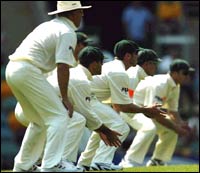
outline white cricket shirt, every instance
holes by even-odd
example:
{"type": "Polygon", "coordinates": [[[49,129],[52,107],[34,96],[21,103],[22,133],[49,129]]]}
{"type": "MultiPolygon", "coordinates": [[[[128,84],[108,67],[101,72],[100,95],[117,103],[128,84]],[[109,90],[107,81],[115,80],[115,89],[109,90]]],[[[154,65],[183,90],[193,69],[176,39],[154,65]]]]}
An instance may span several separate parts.
{"type": "Polygon", "coordinates": [[[50,21],[41,24],[32,31],[23,41],[13,54],[9,56],[9,60],[16,61],[23,60],[28,61],[33,64],[39,68],[45,73],[52,71],[56,67],[56,63],[64,63],[74,67],[77,63],[74,57],[73,52],[74,52],[77,40],[76,33],[74,32],[77,28],[75,26],[72,21],[64,17],[58,17],[50,21]]]}
{"type": "MultiPolygon", "coordinates": [[[[75,111],[81,113],[86,119],[86,125],[89,129],[93,130],[99,128],[102,124],[102,123],[98,117],[98,115],[92,110],[91,101],[92,94],[91,91],[91,85],[92,76],[90,72],[86,68],[79,64],[79,65],[74,68],[70,68],[70,78],[68,86],[68,97],[70,101],[73,105],[75,111]]],[[[58,84],[56,71],[54,71],[52,75],[47,78],[51,85],[55,88],[58,95],[61,96],[58,84]]]]}
{"type": "Polygon", "coordinates": [[[115,104],[128,104],[132,103],[132,101],[129,97],[128,92],[129,82],[129,78],[126,72],[125,67],[122,61],[116,59],[114,60],[103,64],[102,69],[102,74],[100,75],[93,76],[92,87],[92,93],[93,91],[98,99],[98,100],[103,101],[108,99],[111,98],[111,102],[115,104]]]}
{"type": "Polygon", "coordinates": [[[127,72],[128,75],[130,79],[130,89],[132,89],[134,91],[139,82],[147,76],[148,76],[144,70],[140,65],[136,65],[134,68],[133,66],[128,69],[127,72]]]}
{"type": "Polygon", "coordinates": [[[171,74],[158,74],[160,75],[149,76],[145,77],[145,79],[140,81],[135,90],[134,97],[133,96],[134,103],[138,104],[139,105],[144,105],[146,106],[151,105],[154,103],[159,103],[163,105],[162,107],[167,109],[171,111],[178,111],[178,106],[180,90],[180,85],[178,84],[177,86],[176,84],[170,75],[171,74]]]}

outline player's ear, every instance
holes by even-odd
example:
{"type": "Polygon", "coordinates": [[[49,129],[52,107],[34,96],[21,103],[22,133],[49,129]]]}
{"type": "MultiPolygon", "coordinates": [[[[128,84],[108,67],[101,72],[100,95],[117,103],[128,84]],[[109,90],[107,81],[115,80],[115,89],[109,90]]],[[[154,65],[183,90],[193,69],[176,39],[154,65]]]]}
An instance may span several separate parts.
{"type": "Polygon", "coordinates": [[[130,60],[132,56],[131,55],[130,53],[125,53],[124,58],[125,61],[130,60]]]}

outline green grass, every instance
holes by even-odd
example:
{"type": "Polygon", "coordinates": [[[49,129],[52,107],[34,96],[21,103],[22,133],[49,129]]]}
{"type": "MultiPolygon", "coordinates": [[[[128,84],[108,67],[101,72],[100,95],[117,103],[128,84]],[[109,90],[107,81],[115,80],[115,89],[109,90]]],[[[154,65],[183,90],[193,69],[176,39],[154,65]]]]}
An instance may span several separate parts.
{"type": "MultiPolygon", "coordinates": [[[[128,168],[118,171],[112,171],[115,172],[199,172],[199,165],[197,164],[191,164],[187,165],[176,165],[164,166],[148,167],[140,167],[128,168]]],[[[103,172],[110,172],[108,171],[100,171],[103,172]]],[[[96,172],[98,172],[97,170],[96,172]]]]}
{"type": "Polygon", "coordinates": [[[142,167],[128,168],[123,170],[123,172],[199,172],[199,165],[195,164],[193,165],[176,165],[164,166],[148,167],[142,167]]]}
{"type": "MultiPolygon", "coordinates": [[[[114,171],[117,172],[199,172],[199,165],[197,164],[191,164],[187,165],[176,165],[164,166],[148,167],[140,167],[128,168],[118,171],[114,171]]],[[[12,170],[3,170],[0,172],[12,172],[12,170]]],[[[102,172],[110,172],[108,171],[100,171],[102,172]]],[[[95,171],[98,172],[99,172],[99,171],[95,171]]],[[[95,172],[94,170],[93,172],[95,172]]]]}

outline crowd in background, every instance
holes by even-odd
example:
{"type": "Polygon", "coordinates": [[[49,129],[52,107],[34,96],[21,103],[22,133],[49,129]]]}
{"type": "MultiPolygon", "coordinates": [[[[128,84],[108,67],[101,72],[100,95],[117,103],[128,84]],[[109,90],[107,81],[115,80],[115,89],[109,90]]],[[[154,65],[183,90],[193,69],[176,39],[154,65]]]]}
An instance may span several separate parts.
{"type": "MultiPolygon", "coordinates": [[[[141,47],[154,48],[155,42],[154,36],[159,35],[174,35],[187,33],[189,29],[186,26],[186,19],[181,1],[158,1],[156,8],[152,12],[152,9],[148,9],[148,6],[144,6],[143,1],[134,1],[123,8],[123,12],[121,12],[121,23],[123,29],[124,37],[136,41],[141,47]],[[142,17],[136,17],[138,16],[144,16],[142,17]],[[130,31],[136,31],[131,33],[130,31]]],[[[14,109],[17,102],[5,81],[5,67],[8,61],[7,56],[13,52],[5,52],[4,45],[6,45],[8,40],[6,31],[2,29],[1,34],[1,100],[2,98],[1,107],[1,168],[12,168],[13,163],[12,161],[18,150],[21,144],[21,141],[26,128],[19,124],[15,118],[14,113],[14,109]]],[[[198,59],[198,56],[191,59],[191,63],[195,68],[196,70],[189,84],[184,86],[182,86],[180,98],[180,113],[184,120],[188,120],[189,124],[192,129],[192,135],[186,137],[182,137],[179,139],[175,154],[176,155],[199,160],[199,69],[198,60],[195,63],[194,58],[198,59]]],[[[172,45],[162,46],[162,50],[159,55],[162,61],[159,65],[157,73],[166,73],[172,60],[176,58],[180,58],[182,49],[179,45],[171,44],[172,45]]],[[[94,39],[94,43],[103,49],[107,58],[105,62],[113,59],[113,54],[105,45],[101,40],[101,36],[96,38],[91,33],[91,39],[94,39]]],[[[119,156],[123,155],[128,148],[132,139],[136,133],[132,131],[129,136],[118,150],[119,156]]],[[[87,27],[87,23],[83,24],[81,31],[88,31],[83,27],[87,27]]],[[[150,154],[153,150],[153,147],[149,152],[150,154]]],[[[113,34],[111,32],[107,35],[113,34]]],[[[116,155],[116,161],[118,160],[116,155]]]]}

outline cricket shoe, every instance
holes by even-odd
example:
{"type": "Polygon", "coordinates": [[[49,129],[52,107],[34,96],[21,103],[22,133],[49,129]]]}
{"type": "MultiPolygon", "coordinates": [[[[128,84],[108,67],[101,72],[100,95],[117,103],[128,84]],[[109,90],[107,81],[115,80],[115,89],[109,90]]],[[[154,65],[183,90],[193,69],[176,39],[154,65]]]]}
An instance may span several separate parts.
{"type": "Polygon", "coordinates": [[[166,166],[167,164],[161,160],[157,159],[152,159],[150,160],[146,163],[146,165],[147,167],[152,166],[166,166]]]}
{"type": "Polygon", "coordinates": [[[84,173],[86,171],[90,171],[90,166],[82,165],[77,165],[77,169],[78,168],[83,170],[84,173]]]}
{"type": "Polygon", "coordinates": [[[124,160],[124,159],[118,164],[124,168],[128,168],[141,166],[139,163],[127,160],[124,160]]]}
{"type": "Polygon", "coordinates": [[[67,163],[64,164],[62,160],[60,163],[51,168],[41,168],[41,172],[83,172],[83,170],[78,169],[78,168],[70,163],[67,164],[67,163]]]}
{"type": "Polygon", "coordinates": [[[61,162],[64,166],[68,168],[77,169],[76,173],[77,172],[82,172],[85,170],[83,168],[79,167],[76,166],[75,162],[70,161],[62,159],[61,162]]]}
{"type": "Polygon", "coordinates": [[[14,166],[13,171],[14,172],[40,172],[41,171],[39,167],[38,166],[34,164],[29,170],[25,170],[20,168],[16,166],[14,166]]]}
{"type": "Polygon", "coordinates": [[[74,167],[75,165],[75,163],[74,162],[62,159],[61,158],[61,162],[64,166],[69,167],[74,167]]]}
{"type": "Polygon", "coordinates": [[[90,170],[95,170],[93,171],[98,170],[122,170],[123,168],[122,166],[106,163],[92,163],[90,167],[90,170]]]}

